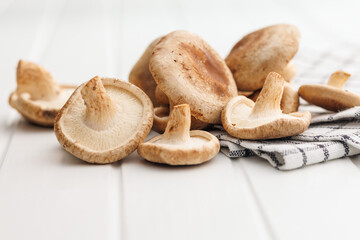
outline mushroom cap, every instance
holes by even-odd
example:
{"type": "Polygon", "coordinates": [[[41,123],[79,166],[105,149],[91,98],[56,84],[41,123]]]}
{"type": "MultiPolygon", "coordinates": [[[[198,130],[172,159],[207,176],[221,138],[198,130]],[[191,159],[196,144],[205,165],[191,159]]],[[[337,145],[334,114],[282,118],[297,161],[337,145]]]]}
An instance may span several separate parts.
{"type": "Polygon", "coordinates": [[[204,131],[198,130],[189,131],[190,127],[190,109],[187,104],[183,104],[174,107],[171,113],[167,127],[164,134],[155,137],[146,142],[139,145],[138,150],[139,155],[151,162],[162,163],[172,165],[190,165],[199,164],[208,161],[218,153],[220,146],[218,139],[210,133],[204,131]]]}
{"type": "Polygon", "coordinates": [[[14,108],[27,120],[32,123],[42,126],[50,127],[54,125],[55,118],[61,109],[75,89],[75,86],[63,85],[58,85],[49,72],[39,65],[28,61],[20,60],[17,67],[17,89],[11,93],[9,100],[9,104],[14,108]]]}
{"type": "Polygon", "coordinates": [[[159,41],[160,37],[151,42],[150,44],[137,62],[132,69],[129,75],[129,82],[135,85],[144,91],[150,98],[154,106],[155,107],[159,105],[156,100],[155,94],[155,90],[157,85],[153,78],[149,69],[149,61],[152,54],[154,48],[159,41]]]}
{"type": "Polygon", "coordinates": [[[101,164],[114,162],[125,157],[135,150],[139,143],[144,141],[151,129],[153,121],[153,107],[150,99],[144,92],[133,84],[112,78],[103,78],[95,77],[88,82],[84,83],[77,88],[57,116],[54,128],[57,139],[66,151],[83,160],[92,163],[99,163],[101,164]]]}
{"type": "Polygon", "coordinates": [[[285,24],[279,24],[260,29],[245,36],[234,46],[225,60],[232,73],[237,84],[238,89],[244,91],[251,91],[259,89],[263,86],[265,79],[269,72],[283,72],[291,59],[293,58],[297,51],[299,46],[300,34],[298,29],[296,26],[285,24]]]}
{"type": "Polygon", "coordinates": [[[157,86],[155,92],[155,96],[156,100],[159,105],[169,105],[169,100],[165,93],[158,87],[160,86],[157,86]]]}
{"type": "Polygon", "coordinates": [[[310,103],[321,107],[331,111],[341,111],[356,106],[360,106],[360,96],[356,94],[331,86],[324,85],[318,84],[314,84],[310,85],[302,85],[299,89],[298,93],[303,99],[310,103]]]}
{"type": "Polygon", "coordinates": [[[193,116],[201,121],[209,123],[220,123],[220,117],[222,109],[231,98],[237,96],[237,90],[235,82],[230,71],[223,60],[203,39],[196,35],[185,31],[175,31],[163,37],[154,49],[149,65],[153,76],[155,80],[161,89],[175,105],[182,104],[189,104],[193,116]]]}
{"type": "Polygon", "coordinates": [[[271,72],[268,76],[256,103],[249,99],[243,96],[239,96],[232,99],[227,105],[222,113],[222,122],[225,129],[232,136],[244,139],[269,139],[285,137],[295,135],[304,132],[309,126],[311,119],[311,114],[308,112],[298,112],[287,114],[283,114],[280,108],[280,103],[283,91],[284,81],[282,77],[277,73],[271,72]]]}

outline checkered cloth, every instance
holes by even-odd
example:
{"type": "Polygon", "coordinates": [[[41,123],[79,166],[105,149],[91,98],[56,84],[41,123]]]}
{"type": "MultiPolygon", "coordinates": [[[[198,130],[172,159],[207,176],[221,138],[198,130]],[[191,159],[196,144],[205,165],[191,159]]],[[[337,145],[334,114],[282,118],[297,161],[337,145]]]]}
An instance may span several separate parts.
{"type": "Polygon", "coordinates": [[[274,140],[244,140],[235,138],[227,134],[220,124],[214,127],[217,131],[210,131],[220,140],[221,150],[226,156],[232,158],[244,157],[256,155],[269,161],[271,165],[280,170],[289,170],[299,168],[304,166],[349,156],[355,155],[360,153],[360,107],[356,107],[339,113],[322,114],[314,117],[309,128],[301,134],[291,137],[274,140]]]}
{"type": "MultiPolygon", "coordinates": [[[[310,127],[303,133],[296,136],[274,140],[242,140],[229,136],[221,126],[215,126],[212,132],[220,141],[221,146],[221,150],[227,157],[234,158],[256,155],[269,161],[271,165],[280,170],[289,170],[299,168],[307,165],[324,162],[335,159],[355,155],[360,153],[360,107],[356,107],[339,113],[327,112],[321,108],[308,105],[301,101],[302,105],[299,111],[308,110],[312,113],[312,119],[310,127]]],[[[294,80],[295,85],[298,86],[303,84],[326,83],[331,73],[337,70],[343,70],[353,74],[344,88],[356,93],[360,93],[358,79],[360,68],[359,50],[355,50],[352,48],[345,48],[335,47],[330,51],[319,51],[306,49],[299,52],[294,61],[298,68],[299,72],[294,80]]]]}

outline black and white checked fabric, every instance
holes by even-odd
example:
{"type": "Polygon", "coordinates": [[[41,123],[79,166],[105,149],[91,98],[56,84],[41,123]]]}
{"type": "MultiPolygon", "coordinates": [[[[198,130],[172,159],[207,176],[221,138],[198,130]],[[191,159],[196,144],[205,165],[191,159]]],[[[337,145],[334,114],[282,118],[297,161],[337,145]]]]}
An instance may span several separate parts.
{"type": "Polygon", "coordinates": [[[360,153],[360,107],[356,107],[342,112],[329,114],[322,114],[314,117],[310,126],[304,133],[296,136],[274,140],[244,140],[235,138],[227,134],[221,126],[215,126],[216,130],[211,132],[220,140],[221,150],[225,155],[231,158],[245,157],[255,155],[263,158],[269,161],[271,165],[280,170],[289,170],[299,168],[304,166],[349,156],[355,155],[360,153]]]}
{"type": "MultiPolygon", "coordinates": [[[[301,101],[300,111],[307,110],[311,112],[313,117],[309,128],[303,133],[299,135],[282,139],[257,141],[237,139],[227,134],[221,126],[215,126],[212,132],[220,141],[221,146],[221,150],[227,157],[234,158],[256,155],[269,161],[271,165],[280,170],[289,170],[299,168],[304,166],[353,155],[360,154],[360,107],[356,107],[339,113],[329,112],[318,107],[309,105],[305,101],[301,101]]],[[[331,73],[337,70],[343,70],[349,72],[352,76],[344,88],[356,93],[360,93],[359,83],[360,79],[360,51],[352,48],[334,48],[338,51],[313,51],[307,50],[300,52],[294,61],[298,68],[298,73],[294,80],[295,85],[299,86],[303,84],[326,83],[331,73]]]]}

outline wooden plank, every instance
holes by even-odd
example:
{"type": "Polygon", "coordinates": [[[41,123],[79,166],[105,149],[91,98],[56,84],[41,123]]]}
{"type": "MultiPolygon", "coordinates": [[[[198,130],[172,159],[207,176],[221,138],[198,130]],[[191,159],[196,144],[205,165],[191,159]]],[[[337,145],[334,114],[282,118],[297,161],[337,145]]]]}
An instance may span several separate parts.
{"type": "MultiPolygon", "coordinates": [[[[46,129],[31,125],[21,120],[12,139],[0,173],[0,239],[119,239],[121,234],[120,211],[121,202],[119,174],[118,164],[101,166],[87,164],[75,158],[63,150],[57,141],[51,128],[46,129]]],[[[95,74],[103,75],[106,71],[105,52],[105,43],[100,36],[96,38],[93,33],[101,32],[104,25],[103,19],[105,12],[101,11],[103,6],[101,2],[75,1],[58,1],[54,3],[48,3],[40,6],[33,11],[40,16],[40,21],[35,29],[23,30],[24,25],[36,23],[30,21],[31,17],[25,14],[23,18],[18,18],[20,34],[28,31],[35,34],[34,41],[25,48],[28,53],[28,59],[38,62],[51,71],[59,83],[80,83],[87,80],[95,74]]],[[[9,40],[9,45],[13,48],[18,47],[9,40]]],[[[13,12],[8,15],[13,18],[17,15],[13,12]]],[[[17,5],[14,9],[22,8],[17,5]]],[[[24,11],[29,10],[24,7],[24,11]]]]}
{"type": "Polygon", "coordinates": [[[16,79],[15,72],[17,63],[19,59],[29,56],[36,37],[36,32],[41,22],[41,14],[38,12],[44,9],[45,5],[37,10],[31,11],[27,11],[31,4],[24,3],[20,6],[16,5],[13,1],[5,1],[0,3],[0,31],[3,37],[0,38],[0,50],[2,58],[0,58],[0,71],[2,75],[2,86],[0,89],[0,116],[0,166],[5,157],[10,140],[16,128],[19,115],[12,110],[8,104],[8,99],[10,94],[16,87],[16,79]]]}
{"type": "Polygon", "coordinates": [[[100,239],[107,239],[111,237],[112,229],[111,221],[114,203],[112,197],[113,179],[111,166],[94,166],[83,162],[75,158],[60,148],[52,129],[39,128],[21,121],[14,137],[1,171],[0,178],[0,210],[1,214],[0,221],[0,235],[2,239],[100,239]]]}
{"type": "Polygon", "coordinates": [[[360,185],[359,171],[348,158],[328,162],[325,164],[320,164],[293,171],[283,172],[275,170],[264,160],[256,158],[246,158],[237,161],[244,167],[265,215],[268,220],[276,240],[277,239],[351,239],[357,235],[357,224],[355,219],[360,213],[360,209],[358,203],[360,199],[359,189],[360,185]]]}
{"type": "Polygon", "coordinates": [[[234,175],[231,160],[220,154],[208,163],[199,166],[187,167],[171,167],[149,163],[141,159],[134,153],[131,157],[123,161],[123,178],[125,233],[125,239],[249,239],[268,239],[267,231],[258,221],[257,210],[248,199],[249,193],[245,182],[241,182],[234,175]]]}

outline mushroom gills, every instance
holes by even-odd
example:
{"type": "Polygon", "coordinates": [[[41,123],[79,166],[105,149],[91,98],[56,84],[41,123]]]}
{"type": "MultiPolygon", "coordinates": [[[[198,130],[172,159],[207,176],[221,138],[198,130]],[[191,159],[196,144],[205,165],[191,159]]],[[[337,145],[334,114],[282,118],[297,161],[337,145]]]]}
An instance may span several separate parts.
{"type": "MultiPolygon", "coordinates": [[[[86,113],[87,111],[87,107],[83,99],[84,97],[79,92],[77,97],[76,95],[77,100],[73,101],[73,107],[69,108],[63,119],[67,126],[73,126],[69,128],[64,129],[66,135],[75,140],[85,147],[98,151],[114,148],[119,145],[120,145],[130,138],[136,130],[140,122],[143,111],[143,107],[139,99],[131,93],[123,89],[104,84],[104,89],[106,90],[106,94],[114,105],[117,113],[109,117],[113,119],[112,123],[116,122],[116,124],[107,124],[100,126],[101,122],[95,121],[89,124],[86,113]]],[[[97,110],[100,106],[94,106],[97,110]]]]}
{"type": "Polygon", "coordinates": [[[250,107],[248,104],[240,103],[235,106],[234,107],[230,115],[231,115],[230,119],[232,123],[236,126],[240,124],[242,128],[252,128],[256,127],[272,122],[277,119],[281,118],[288,119],[296,119],[296,117],[290,115],[279,113],[269,114],[259,118],[253,117],[251,114],[253,110],[253,107],[250,107]]]}
{"type": "Polygon", "coordinates": [[[40,99],[32,99],[31,95],[27,92],[21,93],[18,97],[23,99],[24,101],[28,101],[32,102],[40,107],[45,110],[48,109],[60,109],[62,108],[64,104],[74,91],[74,87],[68,86],[70,87],[62,86],[62,90],[56,98],[52,98],[48,100],[40,99]]]}
{"type": "Polygon", "coordinates": [[[298,112],[287,114],[283,114],[280,108],[280,104],[284,87],[284,79],[278,74],[274,72],[268,73],[268,75],[260,94],[255,103],[251,100],[243,96],[236,97],[229,101],[229,102],[222,113],[222,122],[225,129],[232,136],[244,139],[268,139],[285,137],[298,134],[306,130],[310,124],[311,116],[310,112],[298,112]]]}

